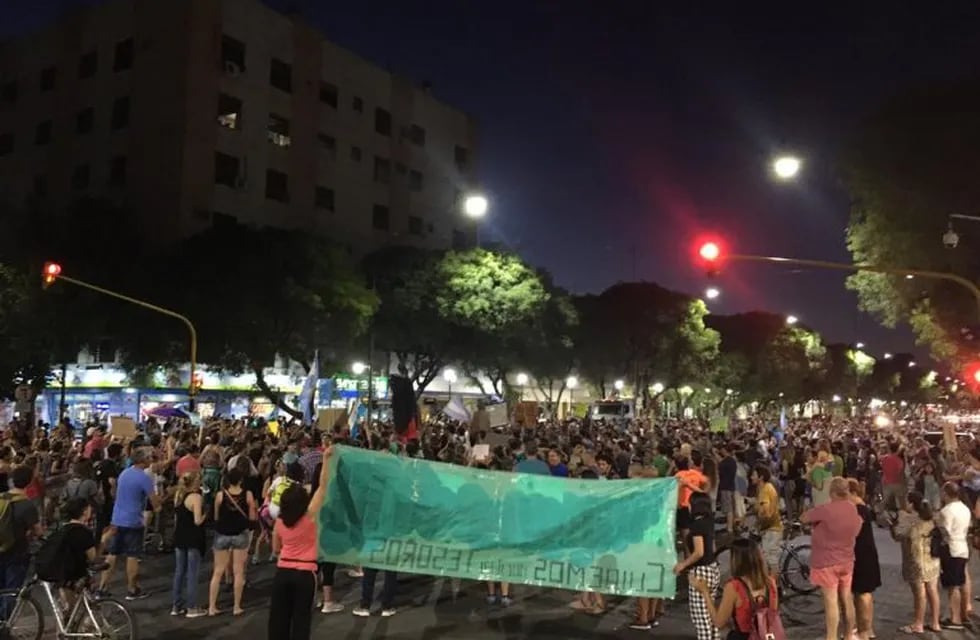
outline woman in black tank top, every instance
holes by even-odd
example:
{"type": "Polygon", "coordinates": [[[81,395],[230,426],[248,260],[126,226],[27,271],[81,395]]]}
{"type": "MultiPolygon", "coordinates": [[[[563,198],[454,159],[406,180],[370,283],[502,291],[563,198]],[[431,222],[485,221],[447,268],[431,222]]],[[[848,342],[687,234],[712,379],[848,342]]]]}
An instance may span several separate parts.
{"type": "Polygon", "coordinates": [[[174,503],[175,509],[175,522],[174,543],[176,566],[173,585],[172,615],[185,615],[189,618],[201,617],[207,613],[199,606],[197,598],[197,589],[200,564],[205,552],[204,503],[201,491],[201,473],[194,471],[185,474],[180,478],[174,503]]]}
{"type": "Polygon", "coordinates": [[[233,468],[226,473],[225,488],[217,494],[215,504],[214,570],[210,584],[209,615],[218,615],[217,600],[223,575],[230,565],[234,576],[234,616],[244,613],[241,603],[245,580],[245,570],[250,542],[252,523],[257,520],[257,509],[255,500],[251,493],[243,488],[244,477],[239,469],[233,468]]]}

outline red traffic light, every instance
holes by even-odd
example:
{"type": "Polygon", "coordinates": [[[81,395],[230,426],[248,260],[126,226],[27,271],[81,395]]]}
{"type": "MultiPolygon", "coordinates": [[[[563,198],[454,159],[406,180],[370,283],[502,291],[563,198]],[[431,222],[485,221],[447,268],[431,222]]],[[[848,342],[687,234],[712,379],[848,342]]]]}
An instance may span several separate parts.
{"type": "Polygon", "coordinates": [[[60,264],[52,262],[48,262],[44,264],[42,271],[42,286],[46,288],[55,282],[55,281],[60,275],[62,271],[60,264]]]}
{"type": "Polygon", "coordinates": [[[702,236],[694,245],[695,254],[694,259],[697,264],[706,271],[708,275],[714,275],[719,271],[726,257],[726,251],[724,243],[716,237],[708,236],[702,236]]]}
{"type": "Polygon", "coordinates": [[[699,256],[707,262],[715,262],[721,257],[721,247],[715,242],[709,241],[702,244],[699,249],[699,256]]]}

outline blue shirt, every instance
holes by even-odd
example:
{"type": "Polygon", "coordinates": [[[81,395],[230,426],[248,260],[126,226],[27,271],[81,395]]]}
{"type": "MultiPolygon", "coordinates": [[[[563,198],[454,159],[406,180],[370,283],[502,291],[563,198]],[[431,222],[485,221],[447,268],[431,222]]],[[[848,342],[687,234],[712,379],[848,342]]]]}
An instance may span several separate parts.
{"type": "Polygon", "coordinates": [[[143,514],[146,508],[146,502],[155,491],[155,481],[140,467],[130,467],[121,473],[117,479],[116,498],[111,520],[111,524],[118,527],[133,528],[144,528],[143,514]]]}
{"type": "Polygon", "coordinates": [[[528,458],[518,463],[515,468],[515,471],[519,473],[525,473],[541,475],[552,475],[550,467],[542,460],[535,458],[528,458]]]}
{"type": "Polygon", "coordinates": [[[557,477],[568,477],[569,475],[568,469],[566,465],[560,462],[557,466],[550,468],[551,474],[557,477]]]}

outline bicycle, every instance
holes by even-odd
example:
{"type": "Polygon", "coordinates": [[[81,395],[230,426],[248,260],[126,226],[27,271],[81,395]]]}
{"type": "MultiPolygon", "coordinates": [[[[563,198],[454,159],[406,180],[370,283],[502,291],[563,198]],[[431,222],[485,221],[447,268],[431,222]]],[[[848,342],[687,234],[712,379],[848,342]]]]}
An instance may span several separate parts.
{"type": "MultiPolygon", "coordinates": [[[[811,545],[806,543],[796,544],[791,541],[803,531],[803,524],[796,522],[790,526],[788,531],[780,545],[780,554],[778,564],[780,569],[778,580],[781,587],[787,588],[800,595],[808,595],[817,591],[818,587],[810,581],[810,564],[809,560],[811,545]]],[[[717,547],[715,555],[723,572],[728,569],[729,563],[722,560],[722,555],[730,550],[730,542],[717,547]]],[[[753,533],[749,536],[757,542],[761,541],[761,536],[753,533]]]]}
{"type": "Polygon", "coordinates": [[[60,640],[74,638],[85,638],[99,640],[137,640],[137,628],[135,619],[123,603],[111,598],[95,599],[90,590],[90,581],[108,566],[89,566],[87,577],[77,582],[71,590],[77,596],[71,608],[64,609],[56,592],[58,588],[54,583],[39,580],[35,574],[18,590],[0,590],[0,602],[14,601],[7,620],[0,621],[0,637],[12,640],[40,640],[44,634],[45,621],[41,606],[32,593],[35,586],[41,585],[54,616],[57,628],[56,637],[60,640]]]}

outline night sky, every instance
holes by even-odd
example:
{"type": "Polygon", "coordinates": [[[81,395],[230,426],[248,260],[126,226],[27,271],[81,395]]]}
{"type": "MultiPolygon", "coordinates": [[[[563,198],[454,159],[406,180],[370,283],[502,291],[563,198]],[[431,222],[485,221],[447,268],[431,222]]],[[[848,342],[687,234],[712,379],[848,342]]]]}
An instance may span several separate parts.
{"type": "MultiPolygon", "coordinates": [[[[694,294],[703,290],[707,280],[690,265],[691,239],[704,230],[720,231],[739,251],[848,261],[844,238],[849,202],[833,166],[848,135],[868,111],[903,87],[976,74],[980,60],[980,4],[974,1],[781,3],[558,0],[548,1],[402,0],[347,2],[267,0],[274,8],[300,10],[331,39],[390,69],[432,83],[435,95],[475,115],[480,126],[479,174],[491,201],[488,234],[554,274],[556,282],[576,292],[596,291],[634,276],[694,294]],[[781,150],[793,151],[806,159],[805,175],[794,184],[777,183],[769,174],[768,159],[781,150]]],[[[842,274],[737,265],[720,278],[722,297],[711,309],[723,313],[759,309],[795,314],[832,340],[864,341],[873,352],[911,350],[911,332],[885,330],[856,309],[856,298],[844,289],[842,274]]],[[[98,0],[3,0],[0,34],[22,33],[52,19],[60,10],[98,0]]]]}

